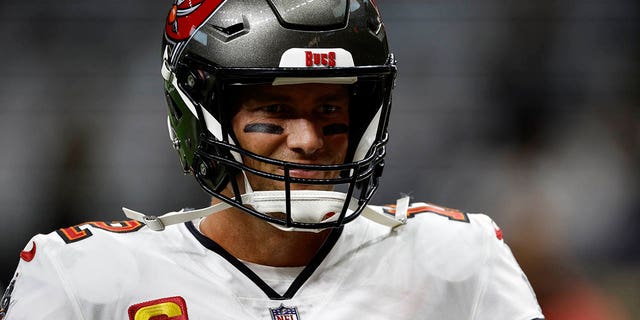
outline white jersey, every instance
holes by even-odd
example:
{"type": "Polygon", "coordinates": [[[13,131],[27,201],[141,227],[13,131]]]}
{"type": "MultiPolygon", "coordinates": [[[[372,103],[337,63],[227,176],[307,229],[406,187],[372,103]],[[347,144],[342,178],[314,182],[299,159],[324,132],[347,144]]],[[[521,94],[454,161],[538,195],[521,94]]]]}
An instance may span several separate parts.
{"type": "MultiPolygon", "coordinates": [[[[532,289],[492,220],[485,215],[433,210],[424,205],[411,207],[410,213],[415,213],[407,224],[393,230],[361,217],[339,229],[335,229],[313,261],[305,268],[278,268],[245,263],[236,259],[215,243],[201,234],[194,222],[174,225],[161,232],[152,231],[136,221],[112,223],[92,222],[34,237],[21,254],[21,260],[14,277],[3,298],[0,319],[8,320],[39,319],[91,320],[220,319],[309,320],[340,319],[456,319],[527,320],[543,318],[532,289]]],[[[377,207],[390,212],[391,207],[377,207]]]]}

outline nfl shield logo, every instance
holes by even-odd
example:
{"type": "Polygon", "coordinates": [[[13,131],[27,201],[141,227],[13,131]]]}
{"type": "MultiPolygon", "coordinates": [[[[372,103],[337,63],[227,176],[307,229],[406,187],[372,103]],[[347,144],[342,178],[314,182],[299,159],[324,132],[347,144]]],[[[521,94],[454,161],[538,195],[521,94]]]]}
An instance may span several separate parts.
{"type": "Polygon", "coordinates": [[[275,308],[269,308],[269,310],[271,314],[272,320],[300,320],[297,309],[296,307],[285,307],[282,303],[279,307],[275,308]]]}

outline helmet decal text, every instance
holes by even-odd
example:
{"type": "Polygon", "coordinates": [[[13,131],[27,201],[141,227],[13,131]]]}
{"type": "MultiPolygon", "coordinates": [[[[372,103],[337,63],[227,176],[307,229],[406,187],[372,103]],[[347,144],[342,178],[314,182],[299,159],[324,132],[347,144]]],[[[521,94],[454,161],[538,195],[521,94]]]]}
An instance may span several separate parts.
{"type": "Polygon", "coordinates": [[[311,51],[305,51],[306,66],[319,66],[336,67],[336,52],[332,51],[325,53],[314,53],[311,51]]]}
{"type": "Polygon", "coordinates": [[[354,67],[354,63],[353,58],[350,52],[341,48],[292,48],[287,50],[282,54],[279,66],[282,67],[322,67],[326,68],[341,67],[354,67]]]}

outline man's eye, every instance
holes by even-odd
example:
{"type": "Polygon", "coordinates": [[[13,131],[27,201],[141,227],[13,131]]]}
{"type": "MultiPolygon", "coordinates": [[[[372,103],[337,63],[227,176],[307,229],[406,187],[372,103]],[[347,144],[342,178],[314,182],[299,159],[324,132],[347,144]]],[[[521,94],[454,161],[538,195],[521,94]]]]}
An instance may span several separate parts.
{"type": "Polygon", "coordinates": [[[280,104],[275,104],[271,105],[268,105],[261,108],[262,110],[262,111],[270,113],[280,113],[284,111],[284,106],[280,104]]]}
{"type": "Polygon", "coordinates": [[[320,112],[323,114],[331,114],[336,113],[341,110],[341,108],[337,106],[333,105],[322,105],[320,108],[320,112]]]}

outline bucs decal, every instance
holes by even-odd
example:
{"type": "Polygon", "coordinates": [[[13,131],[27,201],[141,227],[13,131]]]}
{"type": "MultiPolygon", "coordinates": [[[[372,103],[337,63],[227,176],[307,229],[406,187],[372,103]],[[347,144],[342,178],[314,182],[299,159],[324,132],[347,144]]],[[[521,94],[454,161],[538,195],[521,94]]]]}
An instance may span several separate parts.
{"type": "Polygon", "coordinates": [[[120,233],[125,233],[137,231],[145,225],[135,220],[129,220],[127,221],[119,221],[107,222],[99,221],[89,222],[66,228],[56,230],[59,236],[68,244],[85,239],[93,235],[89,227],[93,227],[99,229],[111,232],[120,233]]]}
{"type": "MultiPolygon", "coordinates": [[[[279,66],[282,67],[307,68],[314,68],[355,67],[353,57],[349,51],[341,48],[289,48],[281,55],[279,66]]],[[[357,79],[354,78],[352,81],[346,83],[354,83],[357,79]]]]}
{"type": "Polygon", "coordinates": [[[299,316],[298,311],[296,307],[287,307],[282,304],[279,307],[275,308],[269,308],[272,320],[300,320],[299,316]]]}
{"type": "Polygon", "coordinates": [[[140,303],[132,305],[128,309],[129,320],[158,320],[163,319],[170,320],[188,320],[187,309],[185,300],[179,296],[175,296],[173,297],[168,297],[140,303]]]}
{"type": "Polygon", "coordinates": [[[305,59],[307,67],[316,66],[336,67],[336,51],[331,51],[324,53],[315,53],[311,51],[305,51],[305,59]]]}
{"type": "Polygon", "coordinates": [[[173,5],[167,17],[165,32],[168,38],[176,42],[187,40],[208,18],[219,6],[224,0],[175,0],[173,5]]]}

